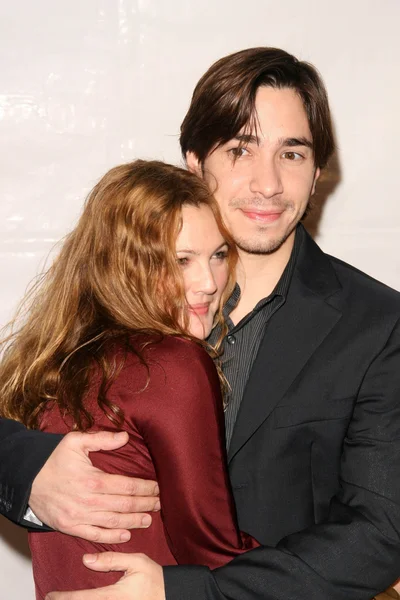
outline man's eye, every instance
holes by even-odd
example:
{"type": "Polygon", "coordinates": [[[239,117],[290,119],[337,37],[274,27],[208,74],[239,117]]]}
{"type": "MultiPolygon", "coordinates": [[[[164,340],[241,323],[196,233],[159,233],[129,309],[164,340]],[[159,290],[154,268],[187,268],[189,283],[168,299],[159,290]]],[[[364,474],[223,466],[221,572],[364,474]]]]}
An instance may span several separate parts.
{"type": "Polygon", "coordinates": [[[302,155],[296,152],[290,151],[283,153],[283,157],[291,161],[294,161],[302,159],[303,157],[302,155]]]}
{"type": "Polygon", "coordinates": [[[239,158],[243,156],[248,152],[247,148],[240,146],[236,146],[238,147],[230,148],[228,151],[229,154],[235,159],[239,158]]]}

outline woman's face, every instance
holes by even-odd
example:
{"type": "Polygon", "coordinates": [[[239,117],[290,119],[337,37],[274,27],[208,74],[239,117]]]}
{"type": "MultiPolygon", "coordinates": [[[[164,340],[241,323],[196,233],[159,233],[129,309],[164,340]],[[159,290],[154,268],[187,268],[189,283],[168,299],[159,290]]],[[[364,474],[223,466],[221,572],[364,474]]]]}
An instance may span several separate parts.
{"type": "Polygon", "coordinates": [[[201,339],[207,338],[211,331],[215,314],[219,306],[220,300],[228,280],[228,247],[219,230],[211,210],[207,205],[202,205],[198,208],[188,205],[182,208],[182,227],[177,239],[176,246],[177,260],[182,269],[189,319],[189,330],[192,335],[201,339]]]}

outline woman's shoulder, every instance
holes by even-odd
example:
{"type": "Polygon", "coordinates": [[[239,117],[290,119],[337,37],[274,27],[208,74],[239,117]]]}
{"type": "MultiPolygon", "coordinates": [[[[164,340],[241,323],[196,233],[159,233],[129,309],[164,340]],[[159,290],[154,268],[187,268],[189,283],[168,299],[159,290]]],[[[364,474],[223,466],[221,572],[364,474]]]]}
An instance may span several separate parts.
{"type": "Polygon", "coordinates": [[[221,403],[219,378],[213,361],[203,346],[189,339],[175,336],[141,335],[132,336],[128,346],[124,350],[124,365],[110,387],[108,394],[113,401],[121,405],[128,420],[132,419],[138,428],[154,423],[171,410],[176,417],[182,410],[185,414],[190,405],[192,413],[204,409],[204,403],[211,407],[216,403],[221,403]],[[197,398],[203,402],[197,403],[197,398]]]}
{"type": "Polygon", "coordinates": [[[134,375],[136,381],[147,380],[161,371],[166,375],[173,374],[174,378],[178,377],[180,374],[185,377],[194,372],[198,375],[202,371],[210,372],[215,370],[214,362],[204,347],[194,340],[177,336],[163,335],[149,332],[134,334],[129,337],[119,341],[110,348],[109,359],[114,358],[122,367],[119,371],[118,381],[122,383],[125,378],[129,378],[134,375]]]}
{"type": "Polygon", "coordinates": [[[142,335],[131,338],[131,343],[130,360],[137,362],[141,358],[150,370],[157,365],[161,365],[165,368],[173,367],[175,371],[180,368],[185,370],[193,368],[197,365],[207,368],[213,368],[213,361],[204,347],[199,343],[193,340],[177,336],[159,336],[152,334],[142,335]]]}

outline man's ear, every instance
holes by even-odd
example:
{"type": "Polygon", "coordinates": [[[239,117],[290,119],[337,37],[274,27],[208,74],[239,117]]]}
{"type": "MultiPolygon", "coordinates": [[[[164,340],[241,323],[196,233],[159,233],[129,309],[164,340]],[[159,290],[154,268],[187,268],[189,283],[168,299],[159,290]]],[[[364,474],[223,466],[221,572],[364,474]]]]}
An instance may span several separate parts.
{"type": "Polygon", "coordinates": [[[203,174],[203,172],[200,161],[199,160],[195,153],[189,150],[186,154],[186,161],[189,172],[190,171],[195,174],[199,177],[202,178],[203,174]]]}
{"type": "Polygon", "coordinates": [[[312,196],[315,192],[316,184],[320,176],[321,171],[320,168],[317,168],[315,172],[313,184],[311,192],[311,194],[312,196]]]}

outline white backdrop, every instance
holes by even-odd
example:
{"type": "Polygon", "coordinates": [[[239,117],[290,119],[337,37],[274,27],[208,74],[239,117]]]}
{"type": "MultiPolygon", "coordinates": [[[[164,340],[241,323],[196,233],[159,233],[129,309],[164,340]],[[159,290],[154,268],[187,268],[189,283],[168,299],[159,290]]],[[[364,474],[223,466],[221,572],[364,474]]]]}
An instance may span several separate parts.
{"type": "MultiPolygon", "coordinates": [[[[399,34],[400,0],[284,0],[200,0],[34,0],[0,0],[0,274],[1,280],[0,321],[3,325],[12,313],[29,280],[40,270],[51,248],[74,224],[85,196],[96,180],[111,166],[138,157],[153,157],[179,163],[178,132],[196,81],[214,60],[235,50],[258,45],[279,46],[318,66],[328,87],[337,135],[338,157],[319,185],[320,208],[309,225],[323,248],[400,290],[400,202],[398,193],[400,121],[399,34]]],[[[0,518],[0,565],[1,597],[10,600],[34,598],[25,533],[0,518]]]]}

